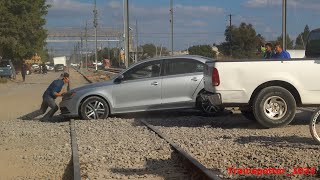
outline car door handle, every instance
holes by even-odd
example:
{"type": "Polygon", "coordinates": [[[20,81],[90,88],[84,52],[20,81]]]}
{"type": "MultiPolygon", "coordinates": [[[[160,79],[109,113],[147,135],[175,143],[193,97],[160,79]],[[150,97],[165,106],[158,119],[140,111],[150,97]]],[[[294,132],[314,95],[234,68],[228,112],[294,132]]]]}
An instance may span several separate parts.
{"type": "Polygon", "coordinates": [[[196,77],[194,77],[190,80],[194,81],[198,81],[198,78],[196,77]]]}
{"type": "Polygon", "coordinates": [[[158,84],[158,82],[152,82],[151,85],[157,86],[158,84]]]}

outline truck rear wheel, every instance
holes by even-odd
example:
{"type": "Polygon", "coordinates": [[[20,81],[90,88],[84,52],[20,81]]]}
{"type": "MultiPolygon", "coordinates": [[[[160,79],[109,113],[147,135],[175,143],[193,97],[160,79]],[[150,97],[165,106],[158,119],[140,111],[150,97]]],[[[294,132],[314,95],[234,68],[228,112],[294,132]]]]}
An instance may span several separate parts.
{"type": "Polygon", "coordinates": [[[292,121],[295,116],[296,108],[296,102],[292,94],[287,90],[281,87],[276,86],[272,86],[264,89],[256,96],[253,102],[253,112],[255,117],[259,123],[263,126],[267,128],[273,128],[282,126],[287,125],[292,121]]]}

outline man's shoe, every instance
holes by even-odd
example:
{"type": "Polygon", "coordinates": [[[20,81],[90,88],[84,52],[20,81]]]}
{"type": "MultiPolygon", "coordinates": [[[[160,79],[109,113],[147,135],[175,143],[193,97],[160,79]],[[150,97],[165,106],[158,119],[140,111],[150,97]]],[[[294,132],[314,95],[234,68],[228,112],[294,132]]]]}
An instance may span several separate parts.
{"type": "Polygon", "coordinates": [[[25,120],[33,120],[28,116],[21,116],[23,117],[19,117],[18,119],[25,120]]]}
{"type": "Polygon", "coordinates": [[[50,118],[44,117],[43,117],[39,119],[41,122],[50,122],[50,118]]]}

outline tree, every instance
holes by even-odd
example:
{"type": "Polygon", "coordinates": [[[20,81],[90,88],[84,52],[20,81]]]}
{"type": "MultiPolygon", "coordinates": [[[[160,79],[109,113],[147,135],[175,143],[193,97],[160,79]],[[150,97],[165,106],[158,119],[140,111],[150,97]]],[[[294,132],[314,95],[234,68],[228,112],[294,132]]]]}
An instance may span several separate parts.
{"type": "Polygon", "coordinates": [[[305,48],[307,41],[308,36],[310,32],[309,26],[307,25],[306,25],[303,32],[300,33],[296,39],[295,45],[295,49],[305,49],[305,48]]]}
{"type": "Polygon", "coordinates": [[[140,45],[139,49],[142,49],[143,53],[141,59],[145,59],[152,58],[156,56],[160,56],[160,52],[161,52],[161,56],[165,56],[169,55],[169,52],[167,48],[166,47],[156,46],[153,44],[145,44],[141,46],[140,45]]]}
{"type": "Polygon", "coordinates": [[[47,31],[42,27],[45,25],[46,21],[44,17],[47,13],[50,6],[46,4],[46,0],[12,0],[8,1],[1,1],[0,4],[0,55],[5,58],[9,58],[14,60],[20,60],[25,58],[29,58],[36,54],[47,56],[47,50],[44,48],[46,44],[45,41],[47,37],[47,31]]]}
{"type": "MultiPolygon", "coordinates": [[[[294,48],[293,44],[294,46],[294,41],[292,40],[291,39],[289,35],[287,33],[286,45],[287,43],[287,49],[292,49],[294,48]]],[[[276,41],[276,42],[280,42],[282,45],[282,39],[283,41],[282,35],[278,37],[276,41]]]]}
{"type": "Polygon", "coordinates": [[[264,43],[264,39],[262,35],[261,34],[257,34],[255,30],[251,24],[241,23],[238,28],[235,26],[227,27],[225,31],[225,38],[226,42],[224,42],[220,45],[218,47],[223,54],[226,55],[230,56],[232,54],[233,57],[238,58],[252,58],[257,57],[257,53],[260,48],[260,46],[264,43]]]}
{"type": "Polygon", "coordinates": [[[190,55],[198,55],[206,57],[213,58],[216,56],[216,53],[215,53],[210,45],[195,45],[197,46],[193,46],[188,49],[190,55]]]}

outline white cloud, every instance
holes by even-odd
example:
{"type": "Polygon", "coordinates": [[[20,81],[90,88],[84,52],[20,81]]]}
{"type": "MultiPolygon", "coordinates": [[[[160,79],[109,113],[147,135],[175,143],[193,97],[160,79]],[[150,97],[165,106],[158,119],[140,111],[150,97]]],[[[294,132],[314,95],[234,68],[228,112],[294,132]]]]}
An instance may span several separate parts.
{"type": "Polygon", "coordinates": [[[122,8],[122,2],[121,4],[120,0],[115,0],[113,1],[112,1],[108,3],[108,7],[112,8],[113,9],[118,9],[122,8]]]}
{"type": "Polygon", "coordinates": [[[177,6],[176,4],[176,9],[180,11],[182,11],[190,13],[198,13],[202,14],[203,13],[208,13],[210,14],[215,13],[223,13],[225,9],[213,6],[187,6],[179,4],[177,6]]]}
{"type": "Polygon", "coordinates": [[[79,11],[88,9],[93,7],[93,5],[88,3],[83,3],[72,0],[47,0],[47,4],[49,4],[53,6],[49,9],[52,10],[66,10],[79,11]]]}
{"type": "Polygon", "coordinates": [[[243,4],[247,7],[253,8],[264,7],[268,6],[281,5],[282,3],[282,1],[280,0],[249,0],[243,4]]]}
{"type": "MultiPolygon", "coordinates": [[[[277,6],[280,7],[282,6],[283,1],[281,0],[248,0],[243,4],[245,7],[254,8],[273,7],[277,6]]],[[[287,1],[289,7],[307,9],[320,10],[320,7],[319,0],[307,0],[309,1],[303,0],[291,0],[287,1]]]]}

